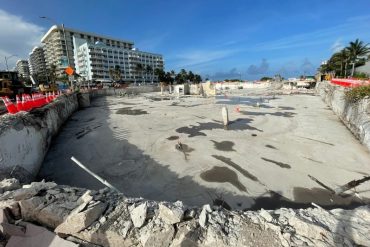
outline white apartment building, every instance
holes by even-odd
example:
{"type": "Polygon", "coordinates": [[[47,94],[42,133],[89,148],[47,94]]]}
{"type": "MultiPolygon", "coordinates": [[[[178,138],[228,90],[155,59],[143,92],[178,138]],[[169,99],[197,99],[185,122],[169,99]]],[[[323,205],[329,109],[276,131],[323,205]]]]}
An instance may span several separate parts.
{"type": "Polygon", "coordinates": [[[33,75],[46,75],[47,73],[47,69],[45,60],[44,51],[42,47],[34,47],[31,53],[29,53],[29,64],[30,74],[33,75]]]}
{"type": "Polygon", "coordinates": [[[83,77],[84,80],[105,81],[112,81],[110,70],[113,70],[118,67],[121,73],[121,77],[122,81],[137,82],[144,83],[157,82],[158,78],[154,74],[155,69],[163,69],[163,59],[162,55],[140,51],[136,49],[130,49],[127,47],[120,47],[108,45],[101,41],[92,42],[85,39],[73,37],[74,53],[74,57],[76,72],[83,77]]]}
{"type": "Polygon", "coordinates": [[[69,65],[73,68],[75,68],[74,54],[74,50],[73,37],[84,39],[91,43],[95,43],[99,41],[104,43],[109,47],[115,48],[132,49],[134,44],[132,41],[125,40],[113,38],[108,36],[100,35],[94,33],[81,31],[61,26],[53,25],[49,30],[43,37],[40,41],[44,44],[45,58],[47,66],[49,67],[53,64],[57,65],[58,71],[57,71],[59,76],[64,74],[63,69],[69,65]]]}
{"type": "Polygon", "coordinates": [[[29,65],[27,60],[18,60],[16,63],[16,69],[18,73],[18,75],[19,77],[28,78],[30,77],[29,65]]]}

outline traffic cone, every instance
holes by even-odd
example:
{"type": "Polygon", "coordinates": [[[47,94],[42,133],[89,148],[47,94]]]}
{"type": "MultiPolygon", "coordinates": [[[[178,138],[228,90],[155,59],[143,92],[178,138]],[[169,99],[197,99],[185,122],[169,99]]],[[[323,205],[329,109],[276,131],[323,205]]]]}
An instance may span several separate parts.
{"type": "Polygon", "coordinates": [[[32,110],[34,107],[34,102],[32,98],[28,93],[26,96],[27,97],[27,101],[29,105],[29,110],[32,110]]]}
{"type": "Polygon", "coordinates": [[[5,97],[1,97],[7,109],[10,114],[14,114],[18,112],[17,108],[6,95],[5,97]]]}
{"type": "Polygon", "coordinates": [[[27,102],[27,99],[25,94],[22,94],[22,106],[24,111],[28,111],[29,109],[27,102]]]}
{"type": "Polygon", "coordinates": [[[18,111],[23,111],[23,104],[19,96],[20,95],[16,95],[16,106],[18,111]]]}

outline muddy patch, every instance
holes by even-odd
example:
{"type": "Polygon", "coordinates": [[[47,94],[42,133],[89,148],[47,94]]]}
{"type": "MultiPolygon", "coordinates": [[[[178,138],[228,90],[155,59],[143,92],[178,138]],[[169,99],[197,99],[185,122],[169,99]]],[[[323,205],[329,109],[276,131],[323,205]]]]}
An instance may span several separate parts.
{"type": "Polygon", "coordinates": [[[237,151],[232,147],[235,145],[234,142],[228,141],[223,141],[219,142],[212,140],[211,140],[214,144],[215,149],[222,151],[230,152],[231,151],[237,151]]]}
{"type": "Polygon", "coordinates": [[[253,175],[246,170],[241,167],[237,164],[235,163],[229,158],[222,156],[217,155],[213,155],[211,156],[220,161],[221,161],[226,164],[234,168],[235,169],[247,178],[253,181],[258,182],[259,182],[258,178],[253,175]]]}
{"type": "Polygon", "coordinates": [[[279,106],[278,108],[282,110],[290,111],[291,110],[295,110],[295,108],[294,107],[284,106],[279,106]]]}
{"type": "Polygon", "coordinates": [[[272,163],[282,168],[290,169],[291,167],[290,165],[285,163],[273,160],[267,158],[261,157],[262,160],[272,163]]]}
{"type": "MultiPolygon", "coordinates": [[[[207,136],[206,134],[201,131],[219,129],[225,129],[224,126],[221,121],[217,121],[211,122],[201,123],[197,122],[198,125],[193,125],[181,127],[177,129],[176,130],[177,133],[183,133],[188,135],[188,137],[203,136],[207,136]]],[[[249,125],[253,120],[252,119],[244,118],[240,118],[233,121],[227,126],[227,130],[235,131],[240,130],[256,130],[262,132],[264,132],[261,130],[256,128],[249,125]]]]}
{"type": "Polygon", "coordinates": [[[178,140],[179,138],[179,136],[171,136],[165,139],[172,141],[173,140],[178,140]]]}
{"type": "Polygon", "coordinates": [[[116,114],[127,115],[141,115],[148,114],[148,112],[140,109],[133,109],[130,107],[126,107],[128,108],[121,108],[116,111],[116,114]]]}
{"type": "Polygon", "coordinates": [[[247,192],[247,190],[245,186],[240,182],[236,173],[230,169],[226,167],[222,167],[216,166],[211,169],[203,172],[199,175],[203,180],[207,182],[228,183],[232,184],[233,186],[237,188],[241,191],[247,192]]]}
{"type": "Polygon", "coordinates": [[[293,190],[293,198],[295,199],[291,200],[281,195],[280,192],[270,191],[268,192],[269,196],[265,196],[256,198],[252,207],[245,209],[252,210],[259,210],[262,208],[266,210],[274,210],[280,207],[297,209],[304,208],[312,207],[311,201],[315,203],[326,209],[342,208],[347,209],[352,209],[362,205],[366,205],[369,204],[370,200],[369,198],[362,198],[362,202],[358,197],[348,194],[344,196],[337,196],[333,195],[330,191],[320,188],[312,188],[294,187],[293,190]]]}
{"type": "Polygon", "coordinates": [[[171,100],[171,98],[169,97],[150,97],[149,99],[153,101],[158,101],[171,100]]]}
{"type": "Polygon", "coordinates": [[[251,134],[252,137],[256,137],[258,135],[256,134],[251,134]]]}
{"type": "Polygon", "coordinates": [[[268,144],[264,146],[271,149],[273,149],[277,150],[277,148],[272,145],[268,144]]]}

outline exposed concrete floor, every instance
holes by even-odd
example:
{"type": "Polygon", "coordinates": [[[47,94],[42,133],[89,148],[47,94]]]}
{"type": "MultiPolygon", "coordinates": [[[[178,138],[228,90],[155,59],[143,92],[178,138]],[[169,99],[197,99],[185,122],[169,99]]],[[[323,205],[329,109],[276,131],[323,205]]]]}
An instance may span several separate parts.
{"type": "Polygon", "coordinates": [[[71,161],[69,157],[74,156],[92,170],[113,184],[128,196],[142,197],[150,199],[174,201],[178,199],[189,205],[200,205],[206,203],[220,203],[220,198],[233,208],[239,209],[252,208],[300,207],[315,202],[328,208],[339,206],[350,207],[367,202],[370,197],[370,182],[357,187],[357,191],[362,199],[350,195],[346,198],[332,197],[329,192],[310,179],[308,175],[313,176],[333,188],[370,173],[370,154],[353,136],[318,96],[304,95],[266,96],[265,90],[250,90],[243,92],[253,96],[218,96],[214,98],[187,97],[178,99],[157,101],[147,98],[153,96],[160,97],[157,93],[134,98],[104,97],[94,100],[91,107],[75,113],[55,139],[45,160],[39,177],[65,184],[96,189],[104,187],[71,161]],[[230,120],[234,122],[225,131],[221,123],[221,108],[224,104],[228,106],[230,120]],[[183,145],[183,152],[176,149],[177,136],[183,145]],[[236,112],[236,106],[240,106],[240,112],[236,112]],[[255,106],[258,101],[261,107],[255,106]]]}

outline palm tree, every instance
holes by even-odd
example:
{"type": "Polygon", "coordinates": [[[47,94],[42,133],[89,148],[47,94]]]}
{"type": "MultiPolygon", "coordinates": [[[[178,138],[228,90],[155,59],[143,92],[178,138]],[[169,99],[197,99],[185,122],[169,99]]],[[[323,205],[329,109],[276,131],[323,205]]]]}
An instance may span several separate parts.
{"type": "Polygon", "coordinates": [[[147,75],[148,74],[152,75],[151,76],[151,82],[153,85],[153,68],[149,65],[147,65],[146,68],[147,75]]]}
{"type": "Polygon", "coordinates": [[[367,44],[366,44],[358,39],[356,39],[353,43],[353,41],[349,43],[349,45],[347,48],[349,55],[350,60],[352,63],[352,69],[351,76],[353,76],[354,72],[355,64],[361,56],[362,57],[363,57],[367,55],[370,51],[369,43],[367,44]]]}
{"type": "Polygon", "coordinates": [[[340,73],[338,73],[342,76],[344,76],[346,75],[347,65],[348,62],[350,57],[349,58],[349,53],[348,49],[345,48],[340,51],[332,55],[330,61],[336,69],[340,68],[340,73]]]}
{"type": "Polygon", "coordinates": [[[144,69],[143,65],[141,63],[137,63],[136,65],[136,69],[135,69],[137,73],[139,73],[141,76],[142,82],[143,80],[143,78],[142,73],[144,69]]]}

